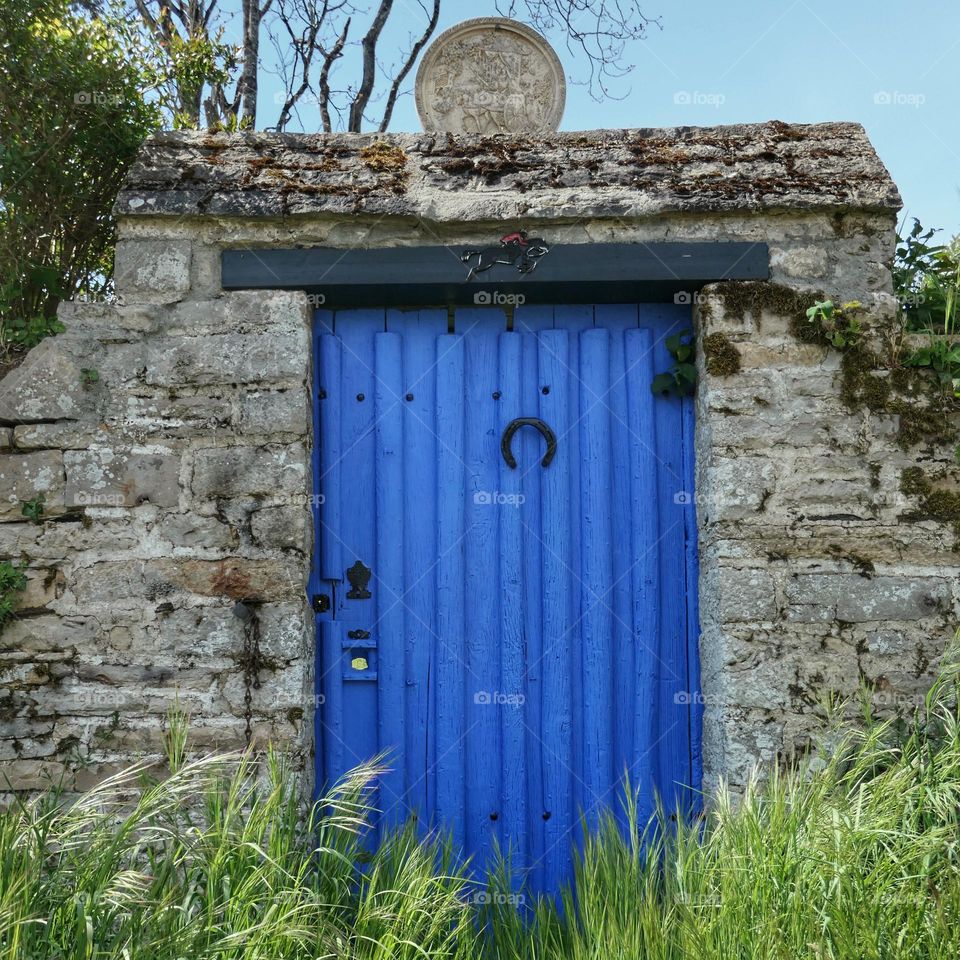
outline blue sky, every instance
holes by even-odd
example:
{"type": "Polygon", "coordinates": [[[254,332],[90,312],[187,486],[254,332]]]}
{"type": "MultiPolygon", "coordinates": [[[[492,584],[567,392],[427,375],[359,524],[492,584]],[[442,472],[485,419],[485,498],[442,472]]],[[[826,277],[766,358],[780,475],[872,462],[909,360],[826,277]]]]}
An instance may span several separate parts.
{"type": "MultiPolygon", "coordinates": [[[[960,233],[960,3],[956,0],[926,0],[915,4],[882,0],[729,0],[725,2],[642,0],[644,14],[660,17],[664,29],[652,28],[645,40],[630,45],[625,59],[636,66],[630,75],[613,85],[623,99],[596,103],[583,87],[569,81],[585,77],[585,65],[564,48],[561,37],[551,37],[568,72],[567,108],[561,129],[637,126],[708,125],[781,119],[790,122],[861,121],[902,192],[906,216],[918,216],[925,225],[944,228],[944,236],[960,233]]],[[[416,0],[397,0],[405,18],[385,35],[384,54],[425,22],[416,0]]],[[[493,14],[492,3],[446,0],[442,8],[440,30],[468,17],[493,14]]],[[[399,102],[390,130],[420,130],[412,95],[399,102]]],[[[269,124],[276,113],[274,79],[266,75],[261,82],[261,124],[269,124]]],[[[304,129],[319,129],[310,107],[302,115],[304,129]]]]}

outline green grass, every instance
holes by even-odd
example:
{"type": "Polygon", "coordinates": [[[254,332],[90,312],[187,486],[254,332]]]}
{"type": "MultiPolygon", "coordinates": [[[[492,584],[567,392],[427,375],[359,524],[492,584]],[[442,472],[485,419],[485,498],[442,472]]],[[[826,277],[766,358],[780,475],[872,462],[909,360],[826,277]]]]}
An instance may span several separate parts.
{"type": "Polygon", "coordinates": [[[708,815],[695,827],[642,825],[631,807],[632,838],[625,838],[610,819],[590,838],[560,908],[545,900],[520,913],[499,877],[486,897],[451,864],[450,850],[438,841],[419,842],[411,830],[389,834],[374,855],[364,853],[359,835],[370,815],[370,788],[379,768],[359,767],[310,813],[300,801],[282,757],[272,753],[264,765],[236,754],[185,762],[183,723],[173,722],[168,775],[159,779],[137,766],[66,805],[53,793],[0,814],[0,960],[154,960],[352,958],[359,960],[438,958],[494,960],[731,960],[950,958],[960,957],[960,734],[956,702],[956,671],[948,669],[908,723],[867,721],[800,769],[772,772],[736,803],[725,789],[712,798],[708,815]]]}
{"type": "Polygon", "coordinates": [[[867,715],[865,731],[850,734],[804,768],[773,773],[765,784],[754,783],[737,805],[726,790],[719,791],[701,827],[643,828],[630,808],[634,840],[624,838],[610,818],[588,843],[577,866],[573,890],[565,893],[561,911],[542,903],[531,927],[520,937],[515,915],[507,910],[494,911],[492,956],[500,960],[617,960],[637,957],[652,960],[797,960],[906,958],[955,960],[960,954],[960,732],[953,671],[943,676],[906,729],[896,721],[878,723],[867,715]]]}
{"type": "Polygon", "coordinates": [[[474,957],[476,935],[462,877],[446,870],[447,851],[437,843],[418,843],[408,831],[392,835],[373,856],[363,856],[359,834],[369,816],[369,786],[379,771],[374,765],[358,768],[310,813],[298,800],[293,779],[278,755],[270,755],[264,769],[243,756],[223,756],[183,763],[183,739],[175,726],[170,777],[150,782],[144,769],[135,767],[95,788],[72,806],[59,805],[55,793],[0,816],[0,958],[23,960],[118,958],[146,960],[253,958],[271,960],[328,957],[375,958],[474,957]],[[358,860],[368,860],[362,873],[356,867],[358,860]]]}

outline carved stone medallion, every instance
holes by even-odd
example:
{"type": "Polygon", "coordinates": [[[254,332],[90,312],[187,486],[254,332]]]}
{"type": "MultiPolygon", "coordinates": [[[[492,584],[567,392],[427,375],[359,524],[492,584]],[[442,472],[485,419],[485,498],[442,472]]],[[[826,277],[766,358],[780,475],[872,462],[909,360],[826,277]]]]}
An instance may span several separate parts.
{"type": "Polygon", "coordinates": [[[529,27],[512,19],[488,17],[467,20],[445,31],[430,45],[421,62],[416,78],[416,104],[424,129],[429,132],[489,134],[504,133],[525,134],[554,132],[562,119],[565,99],[565,82],[562,66],[554,50],[541,35],[529,27]]]}

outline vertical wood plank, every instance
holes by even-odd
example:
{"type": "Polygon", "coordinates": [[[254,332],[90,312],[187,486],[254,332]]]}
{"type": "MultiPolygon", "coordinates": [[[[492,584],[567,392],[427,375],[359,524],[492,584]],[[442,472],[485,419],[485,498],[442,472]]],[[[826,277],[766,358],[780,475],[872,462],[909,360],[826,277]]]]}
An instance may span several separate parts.
{"type": "Polygon", "coordinates": [[[549,468],[541,470],[542,590],[543,757],[544,831],[544,884],[547,890],[556,890],[570,868],[575,808],[572,801],[572,765],[571,632],[575,584],[569,558],[572,551],[570,479],[576,463],[570,437],[577,432],[572,415],[577,406],[570,393],[570,339],[566,330],[552,330],[538,334],[540,379],[551,389],[539,397],[539,416],[552,427],[558,438],[557,453],[549,468]]]}
{"type": "MultiPolygon", "coordinates": [[[[536,462],[518,461],[517,468],[511,470],[501,457],[499,461],[499,502],[496,506],[499,522],[499,569],[501,648],[500,704],[502,808],[500,831],[505,853],[509,853],[514,876],[522,876],[526,868],[526,800],[525,719],[527,695],[525,680],[525,657],[523,637],[523,542],[521,513],[525,508],[522,491],[524,472],[540,470],[536,462]]],[[[497,431],[500,436],[512,420],[521,415],[522,335],[515,333],[502,333],[499,344],[499,416],[497,431]]]]}
{"type": "MultiPolygon", "coordinates": [[[[324,510],[327,488],[321,465],[330,462],[330,454],[322,448],[329,434],[335,432],[337,446],[339,446],[339,412],[334,416],[321,408],[331,389],[329,380],[334,379],[333,387],[339,400],[339,343],[334,337],[324,348],[324,336],[332,331],[333,315],[329,312],[315,311],[312,332],[312,447],[311,451],[312,481],[311,516],[313,527],[313,548],[308,593],[308,599],[320,593],[330,594],[331,587],[320,588],[324,570],[323,558],[324,542],[331,535],[324,533],[324,510]],[[325,356],[328,349],[336,352],[336,364],[325,356]],[[325,370],[325,365],[331,366],[333,370],[325,370]]],[[[313,705],[315,796],[321,796],[328,781],[324,723],[324,640],[320,620],[328,618],[317,615],[314,619],[315,631],[315,656],[313,674],[313,705]]],[[[339,506],[339,490],[337,490],[337,506],[339,506]]],[[[338,525],[334,524],[331,530],[336,531],[338,525]]]]}
{"type": "Polygon", "coordinates": [[[324,759],[324,779],[326,786],[331,786],[345,774],[349,766],[345,761],[345,749],[346,739],[343,727],[343,688],[341,666],[341,647],[339,624],[332,620],[317,621],[319,652],[316,687],[324,699],[320,712],[322,719],[322,731],[320,740],[324,759]]]}
{"type": "MultiPolygon", "coordinates": [[[[527,844],[527,881],[530,892],[544,891],[544,844],[543,745],[542,700],[543,694],[542,671],[542,556],[541,495],[543,440],[535,430],[523,430],[517,436],[517,457],[520,464],[524,502],[520,512],[523,541],[523,615],[526,667],[527,700],[524,706],[526,722],[527,844]]],[[[518,307],[515,318],[515,330],[521,332],[523,346],[521,396],[522,415],[533,415],[539,409],[540,387],[537,331],[553,329],[554,323],[554,308],[549,306],[518,307]]]]}
{"type": "MultiPolygon", "coordinates": [[[[349,467],[350,483],[340,483],[340,523],[339,532],[341,569],[333,579],[344,581],[346,568],[359,560],[371,569],[370,599],[347,599],[346,583],[337,584],[334,612],[343,632],[356,628],[371,630],[376,616],[375,603],[379,591],[378,578],[376,518],[376,455],[374,394],[375,378],[374,336],[384,330],[384,310],[340,311],[335,318],[335,329],[340,342],[341,364],[341,439],[340,443],[341,477],[349,467]]],[[[370,759],[380,751],[377,685],[373,682],[345,682],[342,689],[344,762],[348,768],[370,759]]]]}
{"type": "Polygon", "coordinates": [[[465,321],[471,328],[466,337],[466,427],[465,460],[467,474],[465,596],[467,721],[466,728],[466,837],[469,850],[476,855],[475,869],[481,873],[490,862],[501,814],[500,736],[496,698],[499,692],[500,666],[500,602],[496,560],[498,548],[497,508],[492,501],[497,492],[500,453],[497,401],[492,397],[497,388],[499,334],[505,322],[499,310],[457,310],[457,328],[465,321]]]}
{"type": "MultiPolygon", "coordinates": [[[[681,401],[677,398],[659,396],[654,403],[658,466],[657,501],[660,517],[658,552],[659,558],[659,668],[657,728],[654,735],[657,746],[656,779],[665,807],[675,811],[681,800],[683,783],[689,779],[689,722],[690,712],[686,654],[687,649],[685,592],[686,586],[685,513],[692,491],[687,490],[683,466],[681,401]]],[[[657,331],[653,353],[655,370],[667,370],[673,362],[665,345],[666,338],[687,329],[690,323],[689,308],[650,304],[641,308],[641,325],[648,323],[657,331]]]]}
{"type": "Polygon", "coordinates": [[[405,731],[406,660],[404,638],[405,605],[403,499],[404,468],[402,337],[394,333],[380,333],[375,336],[376,494],[378,565],[376,600],[377,617],[373,634],[377,644],[380,750],[389,752],[387,763],[389,770],[381,779],[380,800],[384,826],[396,825],[406,819],[407,745],[405,731]]]}
{"type": "MultiPolygon", "coordinates": [[[[566,362],[556,376],[563,376],[568,381],[569,399],[569,416],[563,431],[564,444],[569,447],[570,465],[569,495],[572,507],[570,511],[571,545],[567,557],[572,578],[569,638],[571,663],[570,667],[579,677],[582,637],[582,615],[579,584],[582,578],[581,536],[580,437],[581,396],[585,392],[580,381],[580,352],[579,333],[594,328],[594,307],[590,305],[557,305],[554,311],[554,328],[569,333],[566,362]]],[[[583,693],[581,683],[572,684],[571,753],[573,796],[573,809],[576,813],[585,807],[583,764],[583,693]]],[[[579,818],[574,824],[577,843],[581,840],[579,818]]],[[[544,385],[549,386],[549,378],[541,376],[544,385]]]]}
{"type": "Polygon", "coordinates": [[[433,714],[431,701],[435,694],[433,678],[436,619],[437,508],[435,497],[423,494],[436,489],[438,451],[436,422],[436,339],[447,331],[446,310],[400,311],[387,312],[387,329],[402,336],[403,383],[401,388],[404,454],[403,478],[404,500],[404,595],[406,666],[406,757],[408,765],[408,800],[412,813],[426,825],[433,817],[435,781],[431,756],[434,749],[430,719],[433,714]]]}
{"type": "Polygon", "coordinates": [[[625,350],[628,424],[631,439],[629,476],[630,486],[631,533],[634,661],[634,703],[628,713],[634,725],[632,754],[630,758],[631,785],[636,793],[641,817],[645,820],[654,812],[655,736],[660,665],[659,632],[659,519],[657,480],[658,466],[656,448],[654,397],[651,387],[654,374],[651,330],[643,329],[625,333],[625,350]]]}
{"type": "Polygon", "coordinates": [[[635,649],[633,607],[633,573],[634,563],[630,491],[631,449],[637,439],[631,434],[625,353],[625,332],[638,330],[639,318],[637,304],[612,304],[595,306],[595,326],[610,331],[610,383],[606,401],[610,418],[611,478],[612,579],[609,601],[612,611],[611,657],[613,666],[612,727],[612,753],[613,773],[618,794],[610,799],[623,824],[624,807],[619,801],[619,785],[632,764],[635,688],[635,649]]]}
{"type": "Polygon", "coordinates": [[[582,626],[581,663],[583,698],[583,752],[584,812],[588,828],[596,828],[599,810],[610,803],[613,771],[611,748],[614,732],[612,712],[614,664],[611,645],[613,626],[611,585],[613,581],[610,501],[612,488],[609,397],[610,361],[609,333],[602,328],[580,334],[580,379],[582,384],[580,432],[582,564],[581,595],[582,626]]]}
{"type": "Polygon", "coordinates": [[[436,771],[436,817],[439,828],[451,830],[455,849],[462,852],[465,843],[464,820],[466,803],[464,741],[466,708],[464,700],[465,659],[464,585],[465,581],[465,532],[464,395],[465,363],[464,338],[460,335],[442,335],[437,342],[437,382],[436,415],[438,442],[437,498],[438,536],[437,566],[436,731],[435,761],[436,771]]]}

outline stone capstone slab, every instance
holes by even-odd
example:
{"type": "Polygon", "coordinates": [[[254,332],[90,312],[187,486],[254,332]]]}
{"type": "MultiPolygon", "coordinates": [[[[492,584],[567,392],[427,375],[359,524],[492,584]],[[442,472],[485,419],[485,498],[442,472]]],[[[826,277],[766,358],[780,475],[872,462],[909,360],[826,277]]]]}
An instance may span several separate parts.
{"type": "MultiPolygon", "coordinates": [[[[898,192],[859,123],[792,124],[775,122],[711,127],[640,128],[559,133],[541,136],[510,135],[396,134],[380,135],[162,132],[146,141],[117,198],[115,213],[124,218],[195,215],[255,218],[315,214],[369,214],[468,222],[496,222],[534,212],[538,220],[596,217],[653,217],[666,212],[702,212],[831,209],[896,210],[901,204],[898,192]]],[[[157,286],[145,263],[157,254],[136,257],[147,278],[136,278],[137,290],[157,286]]],[[[118,277],[118,289],[124,289],[128,273],[118,277]]]]}

